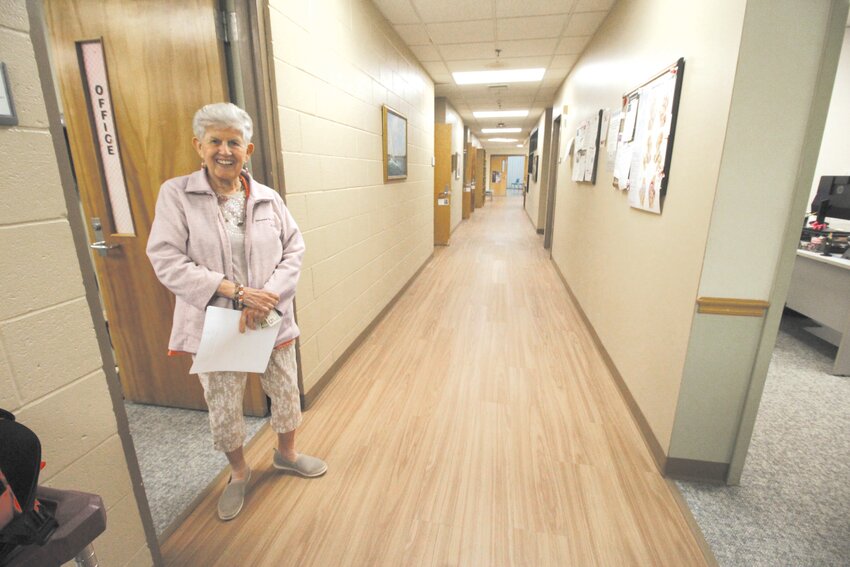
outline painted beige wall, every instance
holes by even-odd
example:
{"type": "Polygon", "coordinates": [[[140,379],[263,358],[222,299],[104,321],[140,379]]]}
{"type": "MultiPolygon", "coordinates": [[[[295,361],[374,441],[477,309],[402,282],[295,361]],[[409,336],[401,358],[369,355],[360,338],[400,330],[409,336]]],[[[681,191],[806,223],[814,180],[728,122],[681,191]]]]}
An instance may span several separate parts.
{"type": "MultiPolygon", "coordinates": [[[[845,31],[838,71],[836,76],[826,125],[815,172],[810,195],[807,201],[807,208],[814,198],[821,175],[850,175],[850,26],[845,31]]],[[[831,227],[839,230],[850,231],[850,220],[835,219],[829,223],[831,227]]]]}
{"type": "Polygon", "coordinates": [[[20,121],[16,127],[0,126],[0,152],[15,159],[0,178],[0,231],[3,285],[8,299],[0,304],[0,406],[14,412],[20,421],[40,435],[46,467],[40,475],[40,482],[52,487],[79,490],[101,494],[107,508],[108,530],[93,543],[102,565],[150,565],[152,561],[146,542],[121,443],[76,254],[48,124],[48,119],[29,31],[29,23],[24,0],[6,0],[0,10],[0,43],[20,121]]]}
{"type": "Polygon", "coordinates": [[[296,298],[298,323],[301,328],[301,360],[305,391],[309,391],[431,255],[433,250],[433,166],[434,84],[406,46],[371,3],[365,0],[328,0],[305,3],[294,0],[270,0],[270,22],[282,142],[287,204],[305,235],[307,250],[296,298]],[[408,117],[408,179],[384,184],[382,172],[381,107],[384,103],[408,117]]]}
{"type": "Polygon", "coordinates": [[[546,149],[545,129],[546,119],[546,111],[541,114],[537,127],[537,147],[534,154],[530,157],[533,161],[534,155],[538,155],[538,175],[536,183],[534,180],[533,175],[529,176],[529,189],[526,196],[525,207],[527,213],[535,229],[542,229],[545,225],[545,214],[541,217],[540,212],[543,193],[542,187],[543,179],[543,156],[546,149]]]}
{"type": "MultiPolygon", "coordinates": [[[[699,296],[768,300],[777,281],[780,255],[791,252],[782,246],[789,218],[802,219],[803,208],[793,211],[798,176],[806,177],[806,193],[816,163],[800,160],[807,148],[806,136],[818,97],[828,97],[829,90],[819,84],[832,12],[833,0],[748,0],[734,88],[699,290],[699,296]]],[[[697,314],[694,319],[669,455],[677,458],[730,463],[745,401],[751,380],[764,380],[752,371],[763,331],[763,319],[697,314]]],[[[782,310],[782,300],[771,308],[782,310]]],[[[775,336],[776,328],[765,330],[775,336]]]]}
{"type": "Polygon", "coordinates": [[[619,108],[623,95],[681,57],[687,61],[668,192],[662,216],[630,209],[625,194],[612,189],[612,175],[605,166],[603,154],[595,186],[572,182],[570,159],[559,165],[552,256],[609,353],[662,448],[667,449],[671,437],[720,166],[745,7],[745,0],[696,0],[685,6],[674,0],[638,0],[616,4],[555,97],[556,112],[569,105],[564,131],[567,141],[574,136],[579,121],[602,108],[619,108]]]}

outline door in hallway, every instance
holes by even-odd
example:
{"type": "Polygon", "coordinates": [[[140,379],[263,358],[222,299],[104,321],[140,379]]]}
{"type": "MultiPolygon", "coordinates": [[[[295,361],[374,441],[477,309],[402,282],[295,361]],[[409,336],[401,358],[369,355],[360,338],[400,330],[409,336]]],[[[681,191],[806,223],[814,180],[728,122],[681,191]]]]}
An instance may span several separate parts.
{"type": "MultiPolygon", "coordinates": [[[[218,1],[214,0],[154,1],[110,0],[49,0],[44,3],[51,44],[52,63],[64,111],[68,140],[89,240],[101,249],[92,253],[125,400],[187,408],[206,408],[198,380],[187,373],[192,360],[188,356],[166,357],[174,298],[157,280],[144,252],[160,185],[166,179],[198,170],[200,160],[191,146],[193,113],[205,103],[228,100],[223,48],[217,36],[218,1]]],[[[248,414],[265,414],[265,398],[255,378],[251,380],[245,397],[248,414]]]]}
{"type": "Polygon", "coordinates": [[[494,156],[491,158],[490,179],[490,188],[495,196],[506,196],[507,176],[507,156],[494,156]]]}
{"type": "Polygon", "coordinates": [[[434,243],[438,245],[448,245],[451,231],[451,146],[452,124],[435,124],[435,160],[434,183],[434,243]]]}

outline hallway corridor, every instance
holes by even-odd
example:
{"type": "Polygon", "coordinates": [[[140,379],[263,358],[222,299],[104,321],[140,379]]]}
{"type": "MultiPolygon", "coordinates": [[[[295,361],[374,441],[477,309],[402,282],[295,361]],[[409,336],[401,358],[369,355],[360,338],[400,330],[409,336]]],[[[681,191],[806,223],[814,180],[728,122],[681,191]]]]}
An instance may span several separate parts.
{"type": "Polygon", "coordinates": [[[244,510],[236,520],[223,524],[216,516],[216,502],[226,476],[162,546],[167,565],[179,566],[488,566],[708,565],[668,482],[659,475],[613,380],[522,207],[522,196],[511,195],[489,202],[458,227],[448,248],[436,248],[434,256],[379,324],[350,357],[304,417],[299,433],[299,448],[326,459],[330,470],[323,478],[308,480],[277,474],[271,466],[273,435],[266,426],[245,454],[255,472],[244,510]]]}

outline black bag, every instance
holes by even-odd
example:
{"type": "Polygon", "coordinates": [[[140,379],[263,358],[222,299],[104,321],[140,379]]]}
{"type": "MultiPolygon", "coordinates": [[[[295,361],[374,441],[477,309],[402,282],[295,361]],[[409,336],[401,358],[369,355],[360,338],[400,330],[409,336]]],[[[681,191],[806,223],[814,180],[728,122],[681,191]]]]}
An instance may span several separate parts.
{"type": "Polygon", "coordinates": [[[52,512],[43,506],[36,497],[38,478],[42,466],[41,457],[41,446],[38,437],[27,427],[15,421],[14,415],[0,408],[0,563],[18,546],[34,544],[43,545],[49,538],[58,526],[52,512]]]}

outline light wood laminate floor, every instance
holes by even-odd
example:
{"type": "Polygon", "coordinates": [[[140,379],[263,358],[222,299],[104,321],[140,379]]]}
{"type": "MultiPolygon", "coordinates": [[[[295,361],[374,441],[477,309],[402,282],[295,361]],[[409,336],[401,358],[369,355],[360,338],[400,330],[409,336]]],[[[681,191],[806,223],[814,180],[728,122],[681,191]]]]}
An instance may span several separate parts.
{"type": "Polygon", "coordinates": [[[272,433],[266,428],[246,453],[255,473],[245,507],[238,519],[225,523],[216,519],[216,503],[224,478],[164,545],[163,553],[169,566],[521,566],[710,565],[676,500],[675,489],[659,475],[613,380],[522,207],[521,195],[494,199],[456,229],[449,248],[437,248],[431,261],[381,322],[352,355],[306,415],[298,436],[301,450],[327,459],[328,475],[310,480],[276,474],[271,467],[272,433]]]}

